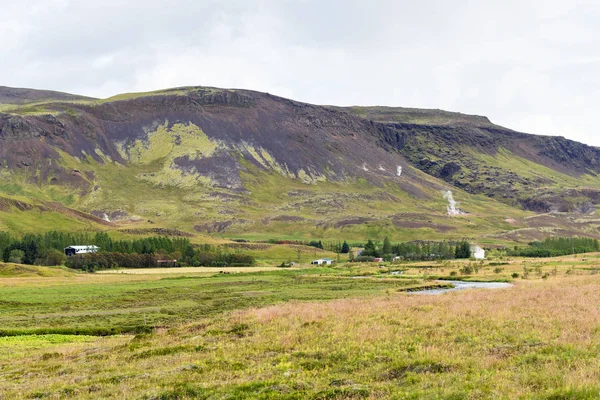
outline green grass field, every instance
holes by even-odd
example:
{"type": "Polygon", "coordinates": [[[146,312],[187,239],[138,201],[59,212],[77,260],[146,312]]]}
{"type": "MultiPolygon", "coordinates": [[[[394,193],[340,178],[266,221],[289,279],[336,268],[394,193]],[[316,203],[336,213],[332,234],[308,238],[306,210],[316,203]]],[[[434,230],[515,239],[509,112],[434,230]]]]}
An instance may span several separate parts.
{"type": "Polygon", "coordinates": [[[186,272],[161,274],[85,274],[62,269],[1,265],[0,277],[0,399],[25,398],[250,399],[457,399],[518,398],[561,399],[598,398],[600,371],[596,348],[600,330],[599,253],[548,259],[497,259],[479,263],[468,261],[397,264],[347,264],[331,268],[280,269],[248,273],[186,272]],[[447,285],[436,278],[511,281],[515,286],[506,289],[458,291],[439,296],[410,294],[409,289],[447,285]],[[469,275],[460,272],[465,266],[478,266],[469,275]]]}
{"type": "Polygon", "coordinates": [[[77,274],[76,279],[70,276],[44,281],[31,279],[32,285],[18,283],[9,279],[2,281],[2,301],[0,305],[0,326],[4,329],[53,329],[59,332],[63,329],[89,329],[93,330],[144,326],[166,326],[187,322],[233,310],[292,301],[327,300],[340,298],[382,294],[386,291],[421,285],[422,280],[400,279],[381,281],[342,279],[324,279],[321,274],[336,276],[349,270],[315,269],[311,268],[250,273],[239,273],[231,274],[224,268],[225,273],[145,275],[107,274],[77,274]]]}

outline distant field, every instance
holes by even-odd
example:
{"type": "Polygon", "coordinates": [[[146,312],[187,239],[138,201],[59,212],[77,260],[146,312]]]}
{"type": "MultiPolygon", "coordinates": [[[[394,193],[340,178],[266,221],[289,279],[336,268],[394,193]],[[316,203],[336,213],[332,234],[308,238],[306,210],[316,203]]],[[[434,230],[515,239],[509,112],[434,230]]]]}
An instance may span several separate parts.
{"type": "MultiPolygon", "coordinates": [[[[179,268],[150,268],[128,269],[107,270],[96,272],[102,274],[143,274],[141,275],[150,274],[184,274],[219,273],[223,272],[228,273],[247,273],[283,270],[282,268],[274,267],[181,267],[179,268]]],[[[286,268],[286,270],[293,270],[299,268],[286,268]]]]}

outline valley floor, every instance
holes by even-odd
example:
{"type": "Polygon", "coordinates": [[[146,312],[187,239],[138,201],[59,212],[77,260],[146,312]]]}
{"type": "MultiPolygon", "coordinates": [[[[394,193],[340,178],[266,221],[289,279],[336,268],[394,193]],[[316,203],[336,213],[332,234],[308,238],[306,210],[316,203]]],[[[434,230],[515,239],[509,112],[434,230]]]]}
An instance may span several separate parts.
{"type": "Polygon", "coordinates": [[[64,276],[0,278],[0,399],[27,398],[242,399],[302,399],[383,398],[400,399],[443,398],[451,399],[524,398],[600,398],[600,360],[597,355],[600,338],[600,277],[597,273],[598,254],[542,260],[508,260],[480,263],[471,275],[451,274],[475,263],[421,263],[383,268],[368,266],[269,271],[232,274],[97,274],[72,274],[64,276]],[[512,280],[514,286],[505,289],[457,291],[438,296],[414,295],[405,291],[444,283],[433,278],[484,280],[512,280]],[[120,328],[141,332],[99,337],[100,329],[120,328]],[[510,278],[517,271],[528,278],[510,278]]]}

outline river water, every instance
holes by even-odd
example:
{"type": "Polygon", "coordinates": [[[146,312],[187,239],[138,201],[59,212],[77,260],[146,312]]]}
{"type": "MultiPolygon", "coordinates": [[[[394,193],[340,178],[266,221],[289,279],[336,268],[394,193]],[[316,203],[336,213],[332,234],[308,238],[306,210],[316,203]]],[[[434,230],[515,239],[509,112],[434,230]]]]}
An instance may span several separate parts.
{"type": "Polygon", "coordinates": [[[410,294],[415,294],[438,295],[443,294],[449,292],[462,290],[469,289],[496,289],[505,288],[513,286],[512,284],[503,282],[475,282],[453,281],[443,281],[448,282],[453,284],[454,288],[427,289],[426,290],[410,292],[410,294]]]}

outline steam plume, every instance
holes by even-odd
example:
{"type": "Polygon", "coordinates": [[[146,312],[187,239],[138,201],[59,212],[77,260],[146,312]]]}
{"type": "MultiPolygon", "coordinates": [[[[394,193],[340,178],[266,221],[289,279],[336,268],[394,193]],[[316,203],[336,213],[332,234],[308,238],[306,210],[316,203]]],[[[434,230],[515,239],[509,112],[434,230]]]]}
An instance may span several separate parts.
{"type": "Polygon", "coordinates": [[[447,210],[448,215],[459,215],[464,214],[457,206],[458,204],[454,199],[451,191],[449,190],[444,193],[443,198],[448,201],[447,210]]]}

